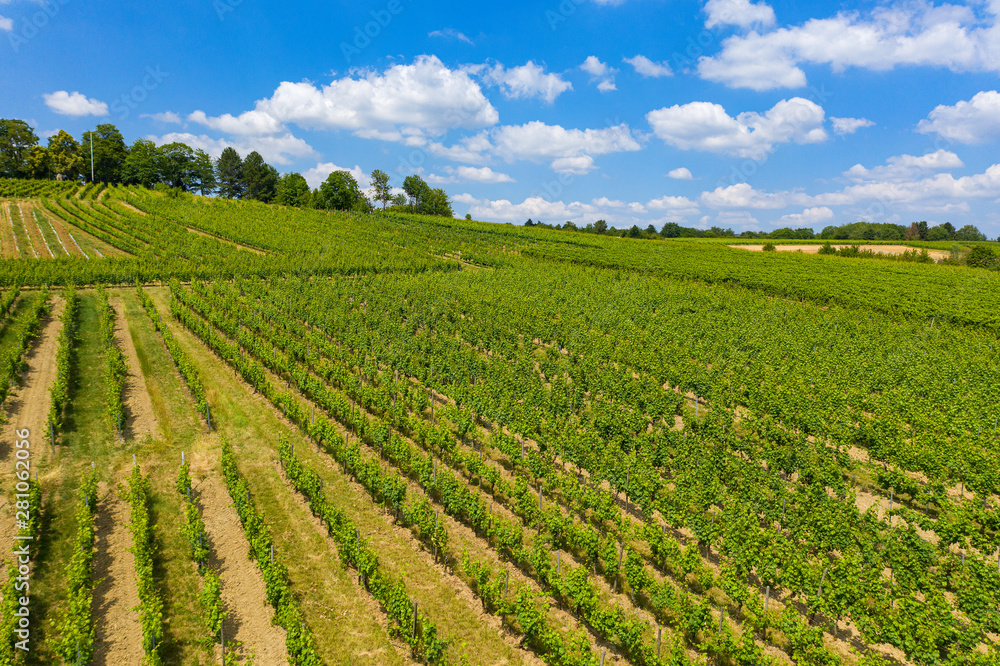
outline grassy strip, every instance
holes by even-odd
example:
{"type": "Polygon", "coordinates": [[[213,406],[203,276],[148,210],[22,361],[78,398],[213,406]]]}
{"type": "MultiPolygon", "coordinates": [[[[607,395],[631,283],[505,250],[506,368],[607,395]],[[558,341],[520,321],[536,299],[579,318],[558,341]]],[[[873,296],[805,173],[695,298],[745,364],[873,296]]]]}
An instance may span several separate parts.
{"type": "Polygon", "coordinates": [[[65,409],[69,396],[71,358],[72,350],[75,341],[79,303],[74,286],[69,284],[64,290],[65,307],[61,318],[63,323],[57,350],[57,362],[58,376],[51,390],[51,404],[48,418],[53,435],[62,429],[65,409]]]}
{"type": "Polygon", "coordinates": [[[168,328],[164,325],[153,301],[143,290],[141,285],[137,285],[137,292],[141,303],[153,323],[155,329],[160,332],[171,357],[187,385],[189,390],[197,405],[199,412],[207,415],[207,400],[205,388],[197,369],[180,346],[168,328]]]}
{"type": "Polygon", "coordinates": [[[145,658],[144,663],[153,666],[157,666],[163,662],[158,649],[163,640],[163,601],[154,583],[153,570],[154,549],[149,509],[149,496],[150,490],[148,477],[144,476],[136,464],[129,478],[128,497],[131,509],[129,528],[132,534],[138,594],[140,601],[139,611],[142,629],[145,658]]]}
{"type": "Polygon", "coordinates": [[[83,480],[80,497],[76,507],[77,532],[74,551],[67,570],[66,585],[69,591],[69,602],[61,608],[56,626],[54,650],[67,663],[76,663],[77,659],[84,663],[91,663],[94,652],[95,633],[91,613],[93,594],[92,574],[95,542],[94,520],[97,503],[97,480],[96,471],[92,469],[83,480]]]}
{"type": "Polygon", "coordinates": [[[99,314],[99,323],[102,336],[107,345],[107,361],[105,370],[106,390],[106,416],[110,427],[121,439],[125,416],[125,409],[122,399],[127,377],[127,364],[123,353],[114,342],[114,322],[115,314],[109,304],[106,291],[102,284],[97,287],[99,314]]]}
{"type": "Polygon", "coordinates": [[[290,663],[294,666],[320,666],[322,662],[318,654],[314,636],[306,627],[297,600],[291,590],[287,567],[282,563],[273,559],[273,540],[263,515],[258,510],[250,494],[249,483],[239,472],[232,446],[223,441],[222,468],[226,485],[242,524],[251,548],[250,556],[257,563],[265,583],[267,600],[275,609],[275,622],[286,630],[286,646],[290,663]]]}

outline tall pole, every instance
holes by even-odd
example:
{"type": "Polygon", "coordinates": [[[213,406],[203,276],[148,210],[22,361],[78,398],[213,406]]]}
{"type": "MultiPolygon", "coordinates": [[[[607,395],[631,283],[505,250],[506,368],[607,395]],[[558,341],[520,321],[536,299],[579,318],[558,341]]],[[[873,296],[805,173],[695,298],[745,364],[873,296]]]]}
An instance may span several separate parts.
{"type": "Polygon", "coordinates": [[[90,139],[91,147],[91,156],[92,176],[91,183],[94,184],[94,159],[93,136],[93,132],[92,130],[90,139]]]}

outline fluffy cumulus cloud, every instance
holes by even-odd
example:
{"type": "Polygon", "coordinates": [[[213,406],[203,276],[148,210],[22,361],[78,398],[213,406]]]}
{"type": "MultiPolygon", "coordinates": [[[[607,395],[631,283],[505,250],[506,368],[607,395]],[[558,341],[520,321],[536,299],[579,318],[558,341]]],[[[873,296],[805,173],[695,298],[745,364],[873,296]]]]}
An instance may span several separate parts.
{"type": "Polygon", "coordinates": [[[666,143],[684,150],[696,150],[727,154],[754,159],[762,159],[773,150],[776,144],[790,142],[805,144],[825,141],[828,137],[824,127],[825,111],[812,101],[797,97],[781,101],[764,113],[744,112],[735,117],[730,117],[721,105],[708,102],[695,102],[652,111],[646,117],[656,135],[666,143]]]}
{"type": "Polygon", "coordinates": [[[688,168],[684,167],[679,167],[668,172],[667,177],[677,180],[692,180],[693,176],[691,172],[688,168]]]}
{"type": "Polygon", "coordinates": [[[256,150],[267,162],[282,165],[289,164],[293,158],[311,157],[316,154],[313,148],[304,141],[288,133],[280,135],[266,136],[244,136],[233,139],[216,139],[208,136],[174,132],[159,137],[153,136],[148,137],[159,145],[176,142],[184,143],[194,149],[202,149],[217,158],[226,147],[234,147],[243,157],[256,150]]]}
{"type": "Polygon", "coordinates": [[[949,140],[967,144],[984,143],[1000,136],[1000,93],[994,90],[977,93],[970,101],[960,101],[953,106],[941,105],[932,110],[927,119],[920,121],[917,128],[920,133],[934,133],[949,140]]]}
{"type": "Polygon", "coordinates": [[[322,87],[306,82],[282,82],[271,97],[257,102],[254,109],[237,116],[226,114],[214,118],[198,110],[189,116],[189,120],[219,131],[239,135],[280,134],[290,123],[309,129],[347,130],[360,137],[402,142],[411,145],[425,145],[430,137],[442,135],[451,129],[479,129],[496,124],[500,116],[467,71],[448,68],[436,56],[420,56],[411,64],[394,65],[382,72],[368,70],[358,71],[322,87]]]}
{"type": "MultiPolygon", "coordinates": [[[[916,2],[880,5],[867,12],[843,11],[830,18],[812,19],[800,25],[759,32],[755,30],[726,38],[718,55],[699,58],[698,71],[703,78],[731,86],[763,90],[806,85],[806,77],[799,64],[828,65],[837,73],[851,67],[882,71],[901,66],[928,66],[948,68],[953,71],[1000,71],[1000,30],[997,21],[1000,2],[978,2],[968,6],[950,4],[934,5],[920,0],[916,2]]],[[[718,0],[719,7],[737,0],[718,0]]]]}
{"type": "Polygon", "coordinates": [[[260,135],[275,134],[285,130],[282,122],[270,115],[258,110],[252,110],[236,116],[227,113],[217,117],[209,117],[202,111],[196,111],[188,115],[187,121],[200,124],[211,129],[229,134],[246,135],[260,135]]]}
{"type": "Polygon", "coordinates": [[[562,93],[572,89],[572,84],[557,74],[551,73],[546,73],[543,67],[531,61],[524,65],[507,69],[501,64],[495,64],[483,70],[483,80],[489,84],[498,85],[502,93],[509,99],[531,98],[536,97],[544,100],[550,104],[562,93]]]}
{"type": "Polygon", "coordinates": [[[9,32],[13,30],[13,19],[0,15],[0,30],[9,32]]]}
{"type": "Polygon", "coordinates": [[[874,122],[864,118],[835,117],[830,118],[835,133],[842,135],[852,134],[863,128],[874,126],[874,122]]]}
{"type": "Polygon", "coordinates": [[[964,167],[963,161],[954,153],[942,149],[919,157],[905,154],[888,158],[886,165],[866,169],[862,164],[856,164],[850,169],[844,172],[845,176],[855,182],[870,181],[883,181],[898,182],[926,176],[935,172],[944,171],[964,167]]]}
{"type": "Polygon", "coordinates": [[[773,10],[766,2],[752,3],[748,0],[708,0],[705,5],[706,19],[706,27],[711,28],[722,26],[737,26],[743,28],[748,28],[756,25],[766,27],[773,25],[775,21],[775,15],[773,10]]]}
{"type": "Polygon", "coordinates": [[[617,152],[638,151],[641,147],[626,124],[602,129],[567,129],[557,125],[549,125],[536,120],[519,126],[502,126],[490,132],[491,152],[509,162],[517,160],[549,161],[556,172],[580,174],[586,173],[595,168],[593,157],[617,152]]]}
{"type": "Polygon", "coordinates": [[[431,174],[425,179],[432,184],[446,184],[464,182],[474,182],[490,184],[516,182],[508,174],[497,172],[488,167],[480,168],[465,166],[456,167],[445,167],[446,176],[431,174]]]}
{"type": "Polygon", "coordinates": [[[60,115],[77,116],[108,116],[108,107],[107,103],[86,96],[78,92],[57,91],[49,94],[42,94],[45,103],[51,110],[60,115]]]}
{"type": "Polygon", "coordinates": [[[590,55],[579,68],[591,75],[591,82],[596,84],[599,91],[604,92],[616,91],[615,75],[618,71],[607,64],[601,61],[595,56],[590,55]]]}
{"type": "Polygon", "coordinates": [[[779,222],[789,226],[808,227],[828,221],[834,217],[834,213],[829,207],[814,207],[806,209],[801,213],[788,214],[781,217],[779,222]]]}
{"type": "Polygon", "coordinates": [[[643,55],[637,55],[631,58],[624,58],[623,61],[632,66],[636,72],[645,77],[652,78],[668,77],[674,75],[668,63],[664,62],[655,62],[643,55]]]}
{"type": "Polygon", "coordinates": [[[755,209],[760,210],[770,209],[774,210],[784,208],[790,204],[788,193],[769,193],[757,190],[747,183],[738,183],[730,186],[721,186],[710,192],[703,192],[700,198],[701,203],[711,208],[755,209]]]}

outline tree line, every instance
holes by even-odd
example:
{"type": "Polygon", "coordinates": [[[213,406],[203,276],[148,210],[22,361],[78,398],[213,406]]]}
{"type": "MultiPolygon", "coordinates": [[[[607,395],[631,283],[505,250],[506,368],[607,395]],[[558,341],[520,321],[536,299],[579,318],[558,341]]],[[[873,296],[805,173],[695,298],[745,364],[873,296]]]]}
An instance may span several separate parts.
{"type": "Polygon", "coordinates": [[[652,224],[643,229],[635,225],[627,229],[610,228],[605,220],[599,220],[581,227],[568,220],[564,225],[544,223],[528,219],[523,226],[589,233],[611,236],[645,239],[672,238],[740,238],[744,239],[803,240],[820,239],[824,240],[877,241],[951,241],[966,242],[987,241],[988,237],[974,225],[966,225],[958,229],[948,222],[930,227],[926,221],[914,222],[907,227],[898,224],[858,222],[826,227],[818,234],[811,228],[781,228],[770,231],[745,231],[737,235],[732,229],[713,226],[709,229],[684,227],[672,222],[664,224],[658,232],[652,224]]]}
{"type": "Polygon", "coordinates": [[[99,124],[94,131],[84,132],[79,141],[63,129],[49,137],[44,146],[29,124],[19,119],[0,119],[0,178],[27,179],[45,179],[139,186],[148,188],[165,187],[208,196],[250,200],[307,208],[369,212],[376,209],[453,217],[452,203],[443,188],[431,188],[418,174],[405,177],[401,192],[394,193],[387,173],[378,169],[371,173],[371,198],[362,190],[353,174],[347,171],[335,171],[315,190],[300,173],[280,173],[255,150],[244,158],[232,147],[225,148],[216,160],[205,151],[177,142],[161,145],[147,139],[137,139],[129,146],[115,124],[99,124]]]}

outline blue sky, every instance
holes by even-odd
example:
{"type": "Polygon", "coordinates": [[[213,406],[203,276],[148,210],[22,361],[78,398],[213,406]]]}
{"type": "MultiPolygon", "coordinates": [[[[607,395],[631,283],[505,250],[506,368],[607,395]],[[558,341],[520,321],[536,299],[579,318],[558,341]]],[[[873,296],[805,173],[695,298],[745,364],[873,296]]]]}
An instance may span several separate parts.
{"type": "Polygon", "coordinates": [[[822,3],[736,0],[568,0],[492,3],[395,1],[278,4],[261,0],[184,0],[136,4],[93,0],[0,0],[0,117],[26,118],[42,136],[62,128],[77,136],[100,122],[116,123],[128,139],[181,140],[216,154],[230,144],[244,154],[255,149],[281,171],[299,171],[316,186],[334,167],[355,170],[360,180],[377,167],[389,172],[396,186],[411,172],[447,189],[458,213],[493,221],[590,222],[603,217],[616,226],[678,224],[749,229],[840,224],[862,219],[906,224],[915,220],[975,224],[992,237],[1000,235],[1000,167],[996,149],[1000,135],[1000,0],[947,4],[914,1],[822,3]]]}

